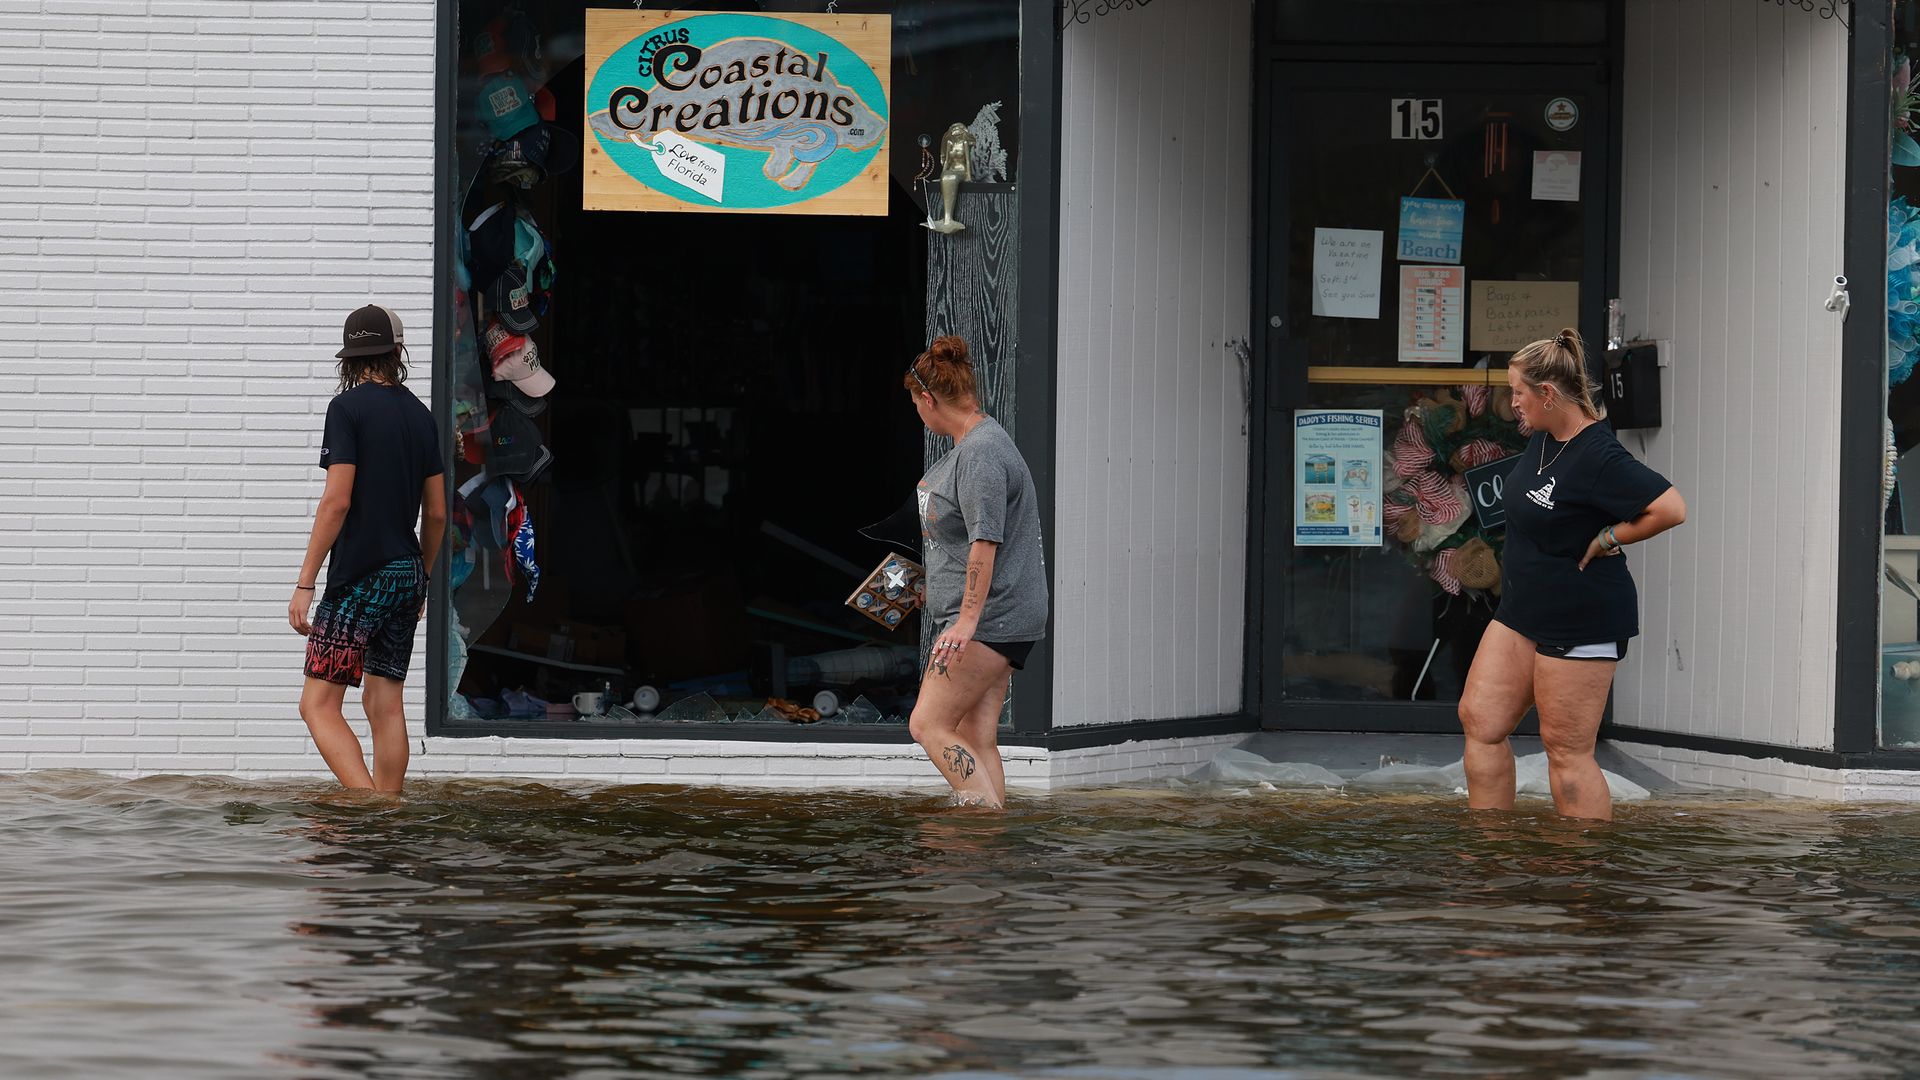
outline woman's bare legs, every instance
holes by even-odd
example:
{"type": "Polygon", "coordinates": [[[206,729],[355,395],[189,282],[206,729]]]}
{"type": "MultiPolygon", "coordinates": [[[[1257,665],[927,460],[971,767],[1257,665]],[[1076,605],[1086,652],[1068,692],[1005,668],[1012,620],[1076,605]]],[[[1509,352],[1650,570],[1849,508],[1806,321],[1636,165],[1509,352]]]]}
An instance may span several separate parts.
{"type": "Polygon", "coordinates": [[[1569,817],[1610,820],[1612,816],[1610,792],[1593,754],[1617,661],[1588,659],[1584,660],[1537,656],[1533,678],[1542,740],[1548,759],[1550,784],[1557,812],[1569,817]]]}
{"type": "Polygon", "coordinates": [[[962,800],[1000,808],[1004,801],[1004,779],[995,780],[1002,770],[995,739],[982,739],[969,722],[996,686],[1003,695],[1011,667],[1004,656],[974,641],[968,644],[960,656],[949,663],[944,673],[932,666],[923,674],[920,694],[910,719],[909,731],[962,800]]]}
{"type": "Polygon", "coordinates": [[[992,789],[997,801],[1004,804],[1006,793],[1003,761],[997,746],[1000,721],[1010,684],[1010,675],[990,684],[978,704],[962,725],[961,732],[971,745],[978,748],[981,766],[988,774],[992,789]]]}
{"type": "Polygon", "coordinates": [[[1463,761],[1472,809],[1512,809],[1515,798],[1515,764],[1508,738],[1533,703],[1536,650],[1533,642],[1496,620],[1489,623],[1476,650],[1458,710],[1466,740],[1463,761]]]}

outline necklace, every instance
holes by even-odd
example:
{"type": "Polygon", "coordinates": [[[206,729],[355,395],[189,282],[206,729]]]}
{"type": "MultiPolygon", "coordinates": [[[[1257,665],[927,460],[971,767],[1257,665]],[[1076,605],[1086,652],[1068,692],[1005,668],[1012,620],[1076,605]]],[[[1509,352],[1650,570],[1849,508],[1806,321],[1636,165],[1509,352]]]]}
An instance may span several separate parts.
{"type": "MultiPolygon", "coordinates": [[[[1536,470],[1537,476],[1543,473],[1546,468],[1552,466],[1579,435],[1593,425],[1589,424],[1584,425],[1565,441],[1561,444],[1560,448],[1551,459],[1543,461],[1536,470]]],[[[1544,457],[1544,442],[1540,456],[1544,457]]],[[[1550,440],[1551,435],[1545,437],[1550,440]]]]}

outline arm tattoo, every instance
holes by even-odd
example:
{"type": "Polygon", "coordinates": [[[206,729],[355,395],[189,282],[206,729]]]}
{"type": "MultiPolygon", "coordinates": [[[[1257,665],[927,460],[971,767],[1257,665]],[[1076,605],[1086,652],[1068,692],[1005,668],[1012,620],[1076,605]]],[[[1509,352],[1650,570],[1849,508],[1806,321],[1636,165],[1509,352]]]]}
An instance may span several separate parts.
{"type": "Polygon", "coordinates": [[[967,570],[967,581],[965,597],[966,603],[971,604],[979,600],[979,584],[980,568],[976,566],[969,566],[967,570]]]}
{"type": "Polygon", "coordinates": [[[975,759],[969,751],[959,744],[954,744],[942,750],[942,757],[948,770],[963,779],[970,778],[975,770],[975,759]]]}

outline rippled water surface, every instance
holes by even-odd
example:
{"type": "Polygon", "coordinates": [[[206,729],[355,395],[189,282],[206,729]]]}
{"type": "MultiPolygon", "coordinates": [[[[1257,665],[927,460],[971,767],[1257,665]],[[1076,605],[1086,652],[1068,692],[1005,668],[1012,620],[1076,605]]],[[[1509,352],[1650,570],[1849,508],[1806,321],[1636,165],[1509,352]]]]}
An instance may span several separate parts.
{"type": "Polygon", "coordinates": [[[1612,826],[1564,826],[1537,803],[1508,816],[1470,815],[1456,798],[1290,796],[1142,789],[1021,798],[1006,816],[949,807],[936,798],[420,783],[404,803],[351,800],[317,786],[48,774],[0,777],[0,1076],[93,1078],[786,1076],[1343,1077],[1852,1077],[1914,1075],[1920,1037],[1920,815],[1909,811],[1669,798],[1628,806],[1612,826]]]}

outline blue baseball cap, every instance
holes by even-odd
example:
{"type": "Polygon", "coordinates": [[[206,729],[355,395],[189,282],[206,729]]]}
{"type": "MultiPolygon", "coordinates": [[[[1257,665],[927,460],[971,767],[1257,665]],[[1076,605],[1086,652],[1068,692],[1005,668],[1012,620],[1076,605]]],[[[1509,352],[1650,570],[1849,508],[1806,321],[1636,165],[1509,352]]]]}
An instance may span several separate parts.
{"type": "Polygon", "coordinates": [[[477,104],[479,115],[495,139],[503,141],[509,140],[541,122],[542,118],[536,106],[534,95],[518,77],[509,72],[493,76],[482,84],[477,104]]]}

